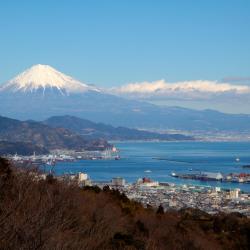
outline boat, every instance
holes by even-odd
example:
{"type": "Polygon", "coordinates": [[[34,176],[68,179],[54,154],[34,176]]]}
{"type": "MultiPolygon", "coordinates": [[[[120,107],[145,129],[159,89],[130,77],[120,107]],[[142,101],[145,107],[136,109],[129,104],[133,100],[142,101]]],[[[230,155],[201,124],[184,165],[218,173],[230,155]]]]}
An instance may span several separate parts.
{"type": "Polygon", "coordinates": [[[178,177],[178,175],[174,172],[172,172],[171,175],[173,177],[178,177]]]}

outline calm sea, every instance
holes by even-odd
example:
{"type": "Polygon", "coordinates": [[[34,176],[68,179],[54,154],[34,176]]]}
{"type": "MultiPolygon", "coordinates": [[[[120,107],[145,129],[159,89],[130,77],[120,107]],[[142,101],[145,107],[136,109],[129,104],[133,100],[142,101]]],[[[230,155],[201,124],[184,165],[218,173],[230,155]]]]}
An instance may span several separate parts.
{"type": "Polygon", "coordinates": [[[114,144],[120,151],[121,160],[83,160],[75,162],[65,163],[65,162],[57,164],[55,168],[56,174],[62,174],[68,172],[86,172],[92,180],[99,181],[109,181],[113,177],[120,176],[125,178],[127,182],[133,182],[139,178],[146,176],[158,181],[169,182],[183,184],[192,184],[210,186],[220,186],[226,188],[239,188],[250,193],[250,184],[225,183],[217,182],[203,182],[199,181],[178,179],[171,177],[171,171],[179,172],[204,171],[227,173],[242,173],[240,172],[250,173],[250,169],[242,169],[242,165],[250,164],[250,142],[120,142],[114,144]],[[235,161],[238,157],[240,161],[235,161]]]}

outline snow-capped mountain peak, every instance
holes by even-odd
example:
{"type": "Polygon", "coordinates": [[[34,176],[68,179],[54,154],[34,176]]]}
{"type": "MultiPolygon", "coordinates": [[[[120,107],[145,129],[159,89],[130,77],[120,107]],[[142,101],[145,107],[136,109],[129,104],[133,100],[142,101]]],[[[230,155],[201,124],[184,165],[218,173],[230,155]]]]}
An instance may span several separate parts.
{"type": "Polygon", "coordinates": [[[77,80],[73,79],[73,78],[58,71],[52,67],[48,65],[43,65],[39,64],[31,67],[15,77],[2,86],[2,90],[10,90],[14,92],[35,92],[39,90],[53,89],[57,90],[63,94],[77,93],[81,92],[92,91],[100,91],[96,87],[85,84],[77,80]]]}

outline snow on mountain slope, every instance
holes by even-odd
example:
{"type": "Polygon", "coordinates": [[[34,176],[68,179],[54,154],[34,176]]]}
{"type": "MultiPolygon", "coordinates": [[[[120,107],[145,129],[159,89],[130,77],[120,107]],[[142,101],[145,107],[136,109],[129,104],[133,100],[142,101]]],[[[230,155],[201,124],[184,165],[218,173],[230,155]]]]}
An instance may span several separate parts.
{"type": "Polygon", "coordinates": [[[89,91],[100,91],[96,87],[85,84],[66,75],[60,72],[48,65],[43,65],[39,64],[33,66],[17,76],[2,86],[0,90],[4,91],[9,90],[13,92],[35,92],[41,89],[44,93],[46,89],[54,89],[58,91],[62,94],[79,93],[89,91]]]}

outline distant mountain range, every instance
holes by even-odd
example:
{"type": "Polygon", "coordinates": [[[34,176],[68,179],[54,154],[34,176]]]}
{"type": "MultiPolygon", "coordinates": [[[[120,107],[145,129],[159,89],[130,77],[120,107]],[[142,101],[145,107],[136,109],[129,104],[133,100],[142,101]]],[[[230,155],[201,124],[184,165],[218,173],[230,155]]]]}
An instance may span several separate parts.
{"type": "Polygon", "coordinates": [[[47,119],[52,116],[60,116],[69,115],[91,120],[95,122],[101,122],[115,126],[130,127],[128,128],[175,130],[200,131],[223,131],[250,132],[250,115],[238,114],[227,114],[211,110],[206,110],[200,111],[176,107],[166,107],[154,105],[150,103],[127,99],[106,93],[105,91],[93,86],[82,83],[46,65],[35,65],[3,85],[0,89],[0,115],[23,120],[33,119],[41,121],[47,119]]]}
{"type": "Polygon", "coordinates": [[[192,140],[195,138],[179,134],[163,134],[151,132],[143,130],[132,129],[124,127],[114,127],[110,125],[107,125],[103,123],[97,123],[84,119],[79,118],[72,116],[54,116],[44,121],[44,124],[48,125],[55,128],[65,128],[80,134],[87,138],[95,139],[96,138],[102,138],[108,140],[165,140],[169,141],[182,140],[192,140]]]}
{"type": "Polygon", "coordinates": [[[45,154],[52,150],[58,149],[81,150],[104,150],[113,146],[106,141],[109,140],[166,140],[170,141],[183,140],[192,140],[195,138],[179,134],[161,134],[122,127],[115,127],[101,123],[95,123],[88,120],[70,116],[62,116],[52,117],[42,122],[36,122],[31,120],[27,121],[22,121],[0,116],[0,154],[10,154],[19,153],[17,154],[31,155],[34,151],[38,154],[45,154]]]}
{"type": "Polygon", "coordinates": [[[18,144],[17,145],[25,146],[25,147],[33,145],[33,147],[39,147],[39,151],[47,151],[56,149],[91,150],[102,150],[112,146],[106,140],[100,139],[87,139],[80,135],[63,128],[53,128],[38,122],[31,121],[27,121],[23,122],[21,121],[0,116],[0,141],[5,142],[5,144],[1,143],[2,147],[6,146],[11,148],[11,144],[6,143],[26,143],[26,145],[18,144]]]}

